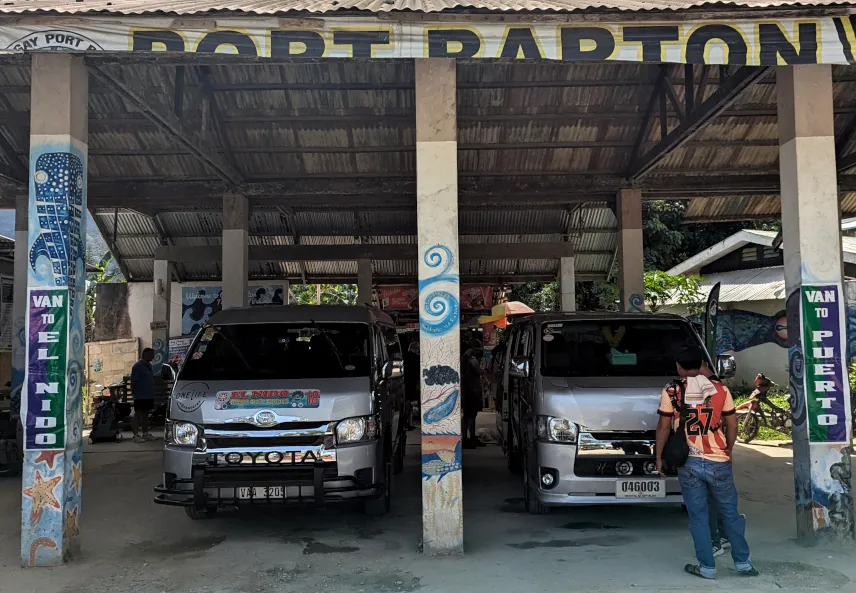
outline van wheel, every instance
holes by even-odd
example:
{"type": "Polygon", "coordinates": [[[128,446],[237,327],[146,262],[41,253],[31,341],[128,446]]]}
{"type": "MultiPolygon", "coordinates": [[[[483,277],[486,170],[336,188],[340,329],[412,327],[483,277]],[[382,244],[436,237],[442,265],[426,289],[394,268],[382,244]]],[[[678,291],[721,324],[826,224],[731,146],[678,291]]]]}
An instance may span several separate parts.
{"type": "Polygon", "coordinates": [[[549,514],[551,509],[539,501],[537,497],[532,491],[529,475],[529,471],[528,464],[524,455],[523,481],[524,483],[524,500],[527,512],[534,515],[542,515],[549,514]]]}
{"type": "Polygon", "coordinates": [[[521,473],[523,469],[522,457],[520,451],[514,447],[513,436],[509,433],[506,442],[506,451],[507,465],[509,472],[516,475],[521,473]]]}
{"type": "Polygon", "coordinates": [[[392,483],[392,461],[386,464],[383,493],[380,497],[367,500],[364,503],[364,514],[371,516],[381,516],[386,514],[390,511],[391,505],[392,483]]]}
{"type": "Polygon", "coordinates": [[[403,472],[406,453],[407,435],[406,431],[402,431],[398,449],[395,456],[393,470],[395,474],[399,474],[403,472]]]}
{"type": "Polygon", "coordinates": [[[207,507],[203,509],[187,506],[189,507],[184,507],[185,512],[188,517],[193,520],[209,520],[215,517],[218,509],[215,507],[207,507]]]}

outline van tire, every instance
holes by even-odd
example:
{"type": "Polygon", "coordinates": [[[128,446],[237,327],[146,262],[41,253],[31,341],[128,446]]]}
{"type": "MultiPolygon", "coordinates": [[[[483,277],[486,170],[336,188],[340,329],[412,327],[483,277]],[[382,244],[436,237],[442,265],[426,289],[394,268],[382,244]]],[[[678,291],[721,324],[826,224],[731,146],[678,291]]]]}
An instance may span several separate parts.
{"type": "Polygon", "coordinates": [[[539,501],[532,491],[530,481],[528,468],[524,462],[523,474],[524,490],[524,499],[526,510],[529,514],[536,515],[542,515],[549,514],[551,509],[539,501]]]}
{"type": "Polygon", "coordinates": [[[201,509],[187,505],[184,509],[187,516],[192,520],[209,520],[215,517],[218,509],[215,507],[208,507],[201,509]]]}
{"type": "Polygon", "coordinates": [[[394,459],[393,472],[397,474],[403,473],[406,453],[407,437],[407,432],[403,431],[402,432],[399,442],[399,446],[396,452],[394,459]]]}
{"type": "Polygon", "coordinates": [[[507,467],[510,473],[516,475],[520,474],[523,470],[522,456],[519,450],[515,448],[511,432],[510,430],[506,442],[506,451],[507,467]]]}
{"type": "Polygon", "coordinates": [[[389,436],[387,437],[385,446],[386,454],[385,453],[383,492],[380,497],[368,499],[364,503],[364,514],[371,516],[381,516],[386,514],[390,511],[391,503],[394,468],[393,469],[394,461],[392,451],[392,447],[389,436]]]}

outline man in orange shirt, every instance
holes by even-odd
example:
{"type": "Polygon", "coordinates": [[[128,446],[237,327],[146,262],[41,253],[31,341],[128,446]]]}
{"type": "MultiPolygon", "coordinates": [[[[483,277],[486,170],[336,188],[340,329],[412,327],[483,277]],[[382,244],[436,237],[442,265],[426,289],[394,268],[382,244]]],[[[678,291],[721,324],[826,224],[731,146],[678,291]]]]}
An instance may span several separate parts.
{"type": "Polygon", "coordinates": [[[673,383],[662,392],[658,412],[660,418],[657,429],[657,468],[662,473],[663,461],[661,455],[670,434],[680,423],[680,408],[684,407],[686,418],[685,429],[689,446],[689,456],[685,464],[677,471],[689,517],[689,525],[698,564],[686,564],[685,571],[695,576],[710,579],[715,578],[716,571],[709,519],[709,497],[715,504],[731,547],[732,558],[738,575],[757,576],[758,572],[751,563],[749,548],[745,538],[745,523],[737,509],[737,495],[732,472],[731,456],[737,433],[737,425],[734,401],[727,387],[715,378],[709,379],[702,374],[703,355],[698,347],[690,347],[680,354],[677,361],[677,369],[683,389],[676,389],[673,383]]]}

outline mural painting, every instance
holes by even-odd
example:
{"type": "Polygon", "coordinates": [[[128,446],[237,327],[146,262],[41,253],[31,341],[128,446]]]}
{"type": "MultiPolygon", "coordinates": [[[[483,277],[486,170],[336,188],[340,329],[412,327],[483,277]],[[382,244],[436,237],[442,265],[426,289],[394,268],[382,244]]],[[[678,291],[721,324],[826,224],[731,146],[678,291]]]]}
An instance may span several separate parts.
{"type": "Polygon", "coordinates": [[[421,353],[422,467],[424,523],[423,529],[425,549],[448,550],[460,549],[462,537],[462,474],[459,322],[460,318],[458,266],[453,252],[447,245],[434,245],[425,249],[420,263],[419,302],[421,353]]]}
{"type": "Polygon", "coordinates": [[[86,146],[67,136],[31,138],[31,163],[28,247],[28,285],[24,333],[25,374],[21,399],[21,414],[24,426],[24,471],[22,479],[22,537],[21,560],[24,565],[58,565],[74,552],[79,531],[82,467],[82,398],[84,331],[84,212],[86,208],[86,146]]]}
{"type": "MultiPolygon", "coordinates": [[[[222,310],[222,286],[206,286],[204,287],[182,287],[182,335],[187,336],[192,336],[196,334],[213,314],[222,310]]],[[[250,306],[269,305],[283,305],[286,300],[285,290],[283,285],[248,286],[248,302],[250,306]]],[[[167,357],[167,348],[164,344],[164,357],[167,357]]]]}

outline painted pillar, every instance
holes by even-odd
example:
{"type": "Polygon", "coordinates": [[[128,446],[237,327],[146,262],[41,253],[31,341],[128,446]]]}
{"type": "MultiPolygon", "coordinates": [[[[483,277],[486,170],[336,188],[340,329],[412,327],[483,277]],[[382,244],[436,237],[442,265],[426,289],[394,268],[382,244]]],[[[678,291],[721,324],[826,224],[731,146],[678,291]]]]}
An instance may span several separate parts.
{"type": "Polygon", "coordinates": [[[618,192],[616,204],[619,231],[618,235],[619,281],[620,307],[622,312],[644,312],[645,308],[644,299],[644,273],[642,219],[641,191],[637,189],[623,189],[618,192]]]}
{"type": "Polygon", "coordinates": [[[427,553],[462,553],[463,547],[461,449],[459,293],[457,165],[456,119],[456,68],[454,59],[430,58],[415,60],[417,181],[418,273],[421,356],[422,468],[423,550],[427,553]]]}
{"type": "Polygon", "coordinates": [[[790,388],[794,403],[793,445],[798,539],[807,543],[828,539],[851,539],[854,531],[852,497],[850,484],[851,414],[846,359],[846,319],[843,300],[840,213],[837,192],[831,65],[813,65],[777,68],[778,119],[783,238],[787,300],[790,388]]]}
{"type": "Polygon", "coordinates": [[[153,315],[151,324],[152,338],[152,344],[155,354],[152,364],[153,373],[158,374],[168,358],[171,299],[171,287],[172,267],[171,262],[164,260],[154,260],[153,289],[153,315]]]}
{"type": "Polygon", "coordinates": [[[222,308],[228,308],[248,307],[248,247],[249,203],[245,195],[225,194],[223,204],[223,226],[222,245],[223,249],[222,266],[222,308]]]}
{"type": "Polygon", "coordinates": [[[357,304],[371,306],[373,302],[372,297],[372,268],[370,259],[361,259],[357,261],[358,267],[357,304]]]}
{"type": "Polygon", "coordinates": [[[576,311],[575,289],[575,257],[562,257],[560,260],[560,274],[559,274],[561,298],[561,311],[566,312],[572,312],[576,311]]]}
{"type": "Polygon", "coordinates": [[[11,387],[13,391],[21,387],[24,380],[26,361],[26,341],[25,337],[27,304],[27,293],[29,261],[28,224],[29,194],[16,195],[14,271],[12,358],[12,368],[11,387]]]}
{"type": "Polygon", "coordinates": [[[26,367],[22,403],[25,451],[22,484],[22,563],[27,566],[51,566],[61,564],[76,552],[79,533],[82,449],[82,405],[81,388],[83,380],[85,296],[85,228],[87,173],[88,77],[83,58],[52,52],[32,55],[28,238],[27,243],[28,270],[26,312],[26,367]]]}

